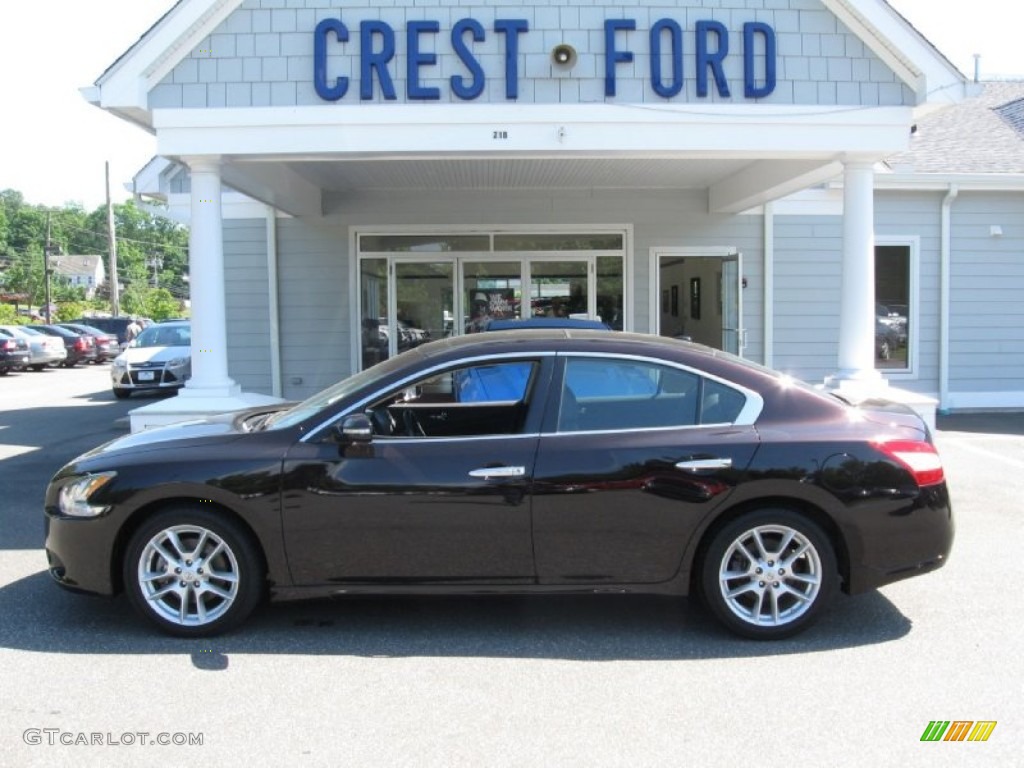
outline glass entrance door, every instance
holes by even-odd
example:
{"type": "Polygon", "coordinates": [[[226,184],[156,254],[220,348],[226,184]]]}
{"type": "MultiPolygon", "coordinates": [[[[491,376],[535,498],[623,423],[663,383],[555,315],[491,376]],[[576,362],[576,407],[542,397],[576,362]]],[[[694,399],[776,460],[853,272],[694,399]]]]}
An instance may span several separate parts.
{"type": "Polygon", "coordinates": [[[595,313],[590,305],[590,298],[593,293],[589,284],[590,262],[586,260],[566,261],[552,261],[535,259],[530,261],[529,295],[530,317],[570,317],[589,318],[595,313]]]}
{"type": "Polygon", "coordinates": [[[512,319],[522,317],[522,261],[461,260],[462,314],[461,332],[472,333],[482,331],[490,319],[512,319]]]}
{"type": "Polygon", "coordinates": [[[429,341],[440,339],[452,334],[454,313],[453,277],[454,265],[452,261],[408,262],[403,261],[395,263],[396,321],[388,330],[395,334],[394,349],[401,352],[429,341]]]}
{"type": "Polygon", "coordinates": [[[740,355],[743,344],[742,333],[740,326],[740,318],[742,317],[739,254],[723,258],[719,291],[722,310],[722,329],[721,348],[725,351],[733,354],[740,355]]]}

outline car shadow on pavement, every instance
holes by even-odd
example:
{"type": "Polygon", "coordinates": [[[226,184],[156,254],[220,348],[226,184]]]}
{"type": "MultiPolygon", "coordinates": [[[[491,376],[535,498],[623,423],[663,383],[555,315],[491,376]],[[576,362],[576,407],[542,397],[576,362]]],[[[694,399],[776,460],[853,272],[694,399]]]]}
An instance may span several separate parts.
{"type": "Polygon", "coordinates": [[[650,596],[577,596],[437,598],[361,598],[265,605],[236,631],[211,639],[177,639],[162,635],[136,615],[124,597],[112,599],[73,595],[55,587],[44,570],[0,588],[0,647],[46,653],[89,654],[188,654],[196,669],[226,671],[234,654],[328,655],[374,658],[443,657],[525,658],[589,661],[630,660],[688,660],[760,657],[827,651],[890,642],[908,634],[913,624],[879,591],[851,598],[840,594],[818,624],[794,639],[771,643],[741,640],[724,632],[696,601],[650,596]]]}

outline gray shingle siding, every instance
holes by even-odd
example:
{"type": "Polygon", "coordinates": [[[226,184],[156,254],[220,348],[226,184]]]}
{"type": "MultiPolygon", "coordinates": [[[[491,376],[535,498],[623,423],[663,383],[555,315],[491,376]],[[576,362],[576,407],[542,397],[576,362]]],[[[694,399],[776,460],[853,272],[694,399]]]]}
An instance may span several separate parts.
{"type": "MultiPolygon", "coordinates": [[[[452,74],[470,75],[455,55],[450,40],[452,24],[463,17],[477,19],[485,28],[485,40],[471,45],[487,76],[486,88],[476,102],[507,103],[504,80],[505,36],[494,32],[494,19],[526,19],[530,31],[519,38],[519,103],[666,103],[651,87],[650,25],[661,18],[673,18],[683,27],[684,89],[672,103],[743,102],[743,23],[750,21],[766,22],[777,31],[778,81],[775,91],[759,101],[770,103],[909,105],[917,103],[913,93],[817,0],[706,0],[696,8],[694,2],[667,2],[654,9],[637,2],[579,7],[540,0],[506,0],[453,6],[441,0],[395,0],[386,4],[364,0],[344,0],[333,4],[315,0],[251,0],[244,3],[177,65],[150,94],[150,107],[266,106],[290,106],[325,103],[313,90],[314,26],[324,18],[341,18],[350,32],[347,44],[329,44],[328,75],[352,77],[347,94],[338,104],[360,104],[359,79],[360,21],[383,20],[395,30],[396,54],[389,67],[399,103],[407,102],[407,87],[405,27],[409,20],[437,20],[441,33],[423,36],[422,51],[437,53],[438,65],[420,67],[421,86],[440,88],[442,102],[459,103],[448,82],[452,74]],[[722,98],[712,83],[710,95],[702,99],[696,95],[694,29],[698,20],[720,20],[729,30],[729,52],[723,64],[732,96],[722,98]],[[619,46],[633,51],[634,61],[616,66],[616,97],[604,96],[605,19],[636,19],[636,31],[618,33],[619,46]],[[549,62],[551,48],[564,41],[576,47],[580,59],[571,72],[563,72],[549,62]],[[263,81],[280,85],[269,92],[242,87],[261,76],[263,81]],[[186,93],[181,85],[198,83],[207,91],[205,97],[194,88],[186,93]]],[[[381,87],[376,83],[372,102],[382,103],[381,87]]]]}

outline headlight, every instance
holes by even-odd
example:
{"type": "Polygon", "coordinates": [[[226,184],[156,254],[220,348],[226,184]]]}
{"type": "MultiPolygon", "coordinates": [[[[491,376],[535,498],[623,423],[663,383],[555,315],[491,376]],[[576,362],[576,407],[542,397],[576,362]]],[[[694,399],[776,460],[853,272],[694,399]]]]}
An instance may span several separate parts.
{"type": "Polygon", "coordinates": [[[112,362],[112,366],[115,368],[127,368],[127,361],[120,357],[116,357],[112,362]]]}
{"type": "Polygon", "coordinates": [[[189,358],[185,357],[179,357],[171,360],[166,364],[168,368],[178,368],[183,367],[189,362],[189,358]]]}
{"type": "Polygon", "coordinates": [[[88,498],[116,477],[116,472],[111,471],[83,476],[72,481],[62,487],[59,493],[59,508],[64,515],[76,517],[96,517],[107,511],[110,506],[99,506],[90,504],[88,498]]]}

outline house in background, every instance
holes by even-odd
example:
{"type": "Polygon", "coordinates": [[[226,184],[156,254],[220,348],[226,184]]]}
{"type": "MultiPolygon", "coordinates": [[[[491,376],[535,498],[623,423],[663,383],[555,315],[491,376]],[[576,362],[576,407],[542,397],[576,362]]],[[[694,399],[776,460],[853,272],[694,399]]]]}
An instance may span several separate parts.
{"type": "Polygon", "coordinates": [[[97,290],[106,280],[105,266],[101,255],[62,255],[50,257],[50,267],[55,275],[65,280],[73,287],[84,287],[87,300],[94,298],[97,290]]]}

